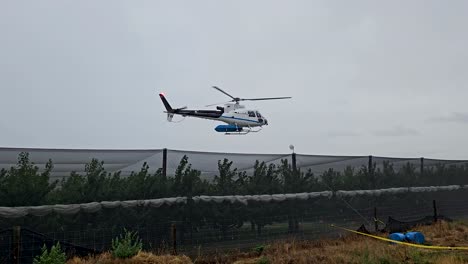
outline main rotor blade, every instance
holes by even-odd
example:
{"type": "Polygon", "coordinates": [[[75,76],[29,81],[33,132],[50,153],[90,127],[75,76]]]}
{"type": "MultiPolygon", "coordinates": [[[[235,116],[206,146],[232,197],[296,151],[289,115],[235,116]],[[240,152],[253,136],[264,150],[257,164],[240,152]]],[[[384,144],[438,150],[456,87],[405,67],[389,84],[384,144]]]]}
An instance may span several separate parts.
{"type": "Polygon", "coordinates": [[[234,100],[235,100],[237,99],[223,90],[216,86],[212,86],[213,88],[228,96],[234,100]]]}
{"type": "Polygon", "coordinates": [[[273,97],[271,98],[256,98],[244,99],[240,99],[240,101],[254,101],[267,100],[271,100],[286,99],[290,99],[293,97],[273,97]]]}

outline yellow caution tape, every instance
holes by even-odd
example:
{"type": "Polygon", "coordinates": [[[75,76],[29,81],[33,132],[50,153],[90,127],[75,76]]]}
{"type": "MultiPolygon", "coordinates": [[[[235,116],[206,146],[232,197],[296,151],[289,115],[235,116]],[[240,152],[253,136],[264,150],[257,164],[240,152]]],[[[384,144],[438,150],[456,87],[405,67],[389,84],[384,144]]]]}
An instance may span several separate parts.
{"type": "Polygon", "coordinates": [[[426,245],[416,244],[405,242],[392,240],[387,238],[373,235],[360,232],[342,227],[337,226],[332,224],[331,226],[337,228],[354,233],[361,235],[362,235],[380,240],[394,243],[403,245],[408,246],[427,249],[449,250],[468,250],[468,247],[461,247],[441,246],[434,246],[426,245]]]}

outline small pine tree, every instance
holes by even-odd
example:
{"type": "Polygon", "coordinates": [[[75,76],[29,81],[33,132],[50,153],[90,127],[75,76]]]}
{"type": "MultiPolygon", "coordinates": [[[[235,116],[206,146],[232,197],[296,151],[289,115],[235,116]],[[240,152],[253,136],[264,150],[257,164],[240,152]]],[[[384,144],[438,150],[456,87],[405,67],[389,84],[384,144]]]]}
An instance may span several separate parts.
{"type": "Polygon", "coordinates": [[[42,248],[42,253],[40,256],[36,256],[34,259],[33,264],[65,264],[66,262],[66,256],[64,252],[61,249],[59,242],[57,242],[57,244],[51,247],[50,251],[49,252],[45,244],[42,248]]]}
{"type": "Polygon", "coordinates": [[[142,242],[139,238],[136,232],[131,232],[125,229],[124,230],[124,234],[122,234],[118,237],[112,240],[112,249],[111,253],[113,257],[123,259],[132,257],[138,254],[138,252],[142,250],[142,242]]]}

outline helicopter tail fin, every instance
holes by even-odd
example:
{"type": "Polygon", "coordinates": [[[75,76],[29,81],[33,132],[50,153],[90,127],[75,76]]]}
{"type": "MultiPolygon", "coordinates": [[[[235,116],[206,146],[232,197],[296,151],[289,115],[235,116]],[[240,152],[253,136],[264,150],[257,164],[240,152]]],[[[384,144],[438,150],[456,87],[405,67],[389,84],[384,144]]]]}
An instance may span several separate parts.
{"type": "Polygon", "coordinates": [[[159,95],[168,113],[174,112],[173,108],[170,105],[165,97],[166,96],[162,93],[159,94],[159,95]]]}

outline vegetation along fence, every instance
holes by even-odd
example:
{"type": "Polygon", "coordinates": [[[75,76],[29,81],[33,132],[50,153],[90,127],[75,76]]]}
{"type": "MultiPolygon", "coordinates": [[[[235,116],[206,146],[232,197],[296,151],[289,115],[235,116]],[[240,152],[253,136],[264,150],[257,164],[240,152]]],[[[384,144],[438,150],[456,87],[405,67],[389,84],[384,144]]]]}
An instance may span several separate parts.
{"type": "Polygon", "coordinates": [[[16,261],[29,263],[44,244],[50,245],[59,240],[69,255],[86,255],[108,250],[112,239],[123,232],[124,228],[138,232],[146,251],[175,250],[189,254],[202,254],[218,250],[250,248],[274,240],[292,236],[302,239],[313,239],[340,235],[341,231],[330,227],[331,223],[357,229],[363,223],[368,230],[402,228],[407,224],[431,221],[435,218],[465,219],[468,215],[468,167],[466,161],[438,161],[430,159],[388,159],[370,156],[354,157],[317,156],[293,154],[281,155],[231,154],[213,153],[203,153],[162,150],[155,153],[151,150],[141,152],[49,150],[0,149],[0,163],[3,168],[0,173],[0,263],[16,261]],[[216,169],[211,168],[214,161],[216,169]]]}

